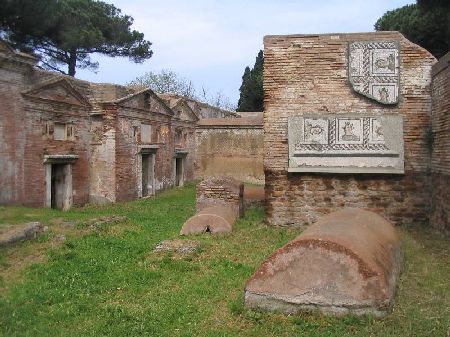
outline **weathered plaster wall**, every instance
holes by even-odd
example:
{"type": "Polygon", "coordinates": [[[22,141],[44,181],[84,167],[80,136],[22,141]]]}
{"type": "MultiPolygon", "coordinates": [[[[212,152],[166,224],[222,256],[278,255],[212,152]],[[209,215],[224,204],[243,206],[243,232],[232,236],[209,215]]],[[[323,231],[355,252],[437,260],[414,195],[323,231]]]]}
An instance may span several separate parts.
{"type": "Polygon", "coordinates": [[[192,181],[195,178],[194,173],[194,167],[196,160],[196,148],[195,129],[196,123],[189,123],[185,121],[180,120],[178,121],[173,121],[172,126],[172,131],[174,134],[177,129],[182,130],[183,134],[183,138],[180,143],[174,143],[175,151],[181,151],[185,153],[184,160],[184,182],[192,181]]]}
{"type": "Polygon", "coordinates": [[[432,102],[432,127],[433,135],[432,168],[432,195],[430,221],[432,226],[449,235],[450,235],[450,141],[450,53],[448,53],[437,62],[433,67],[433,82],[432,87],[433,91],[432,102]]]}
{"type": "Polygon", "coordinates": [[[369,209],[384,216],[394,223],[427,223],[430,197],[430,154],[431,68],[436,61],[430,53],[409,41],[396,31],[373,33],[316,35],[270,36],[264,38],[265,50],[264,79],[265,101],[264,126],[264,167],[266,182],[266,209],[268,222],[273,225],[305,225],[315,222],[320,216],[343,207],[357,207],[369,209]],[[288,154],[287,117],[300,113],[323,114],[356,113],[394,113],[404,117],[405,175],[374,174],[322,174],[288,173],[288,154]],[[373,41],[398,41],[400,45],[400,102],[393,106],[382,105],[354,92],[348,83],[347,70],[347,46],[350,41],[373,41]]]}
{"type": "Polygon", "coordinates": [[[199,122],[196,133],[197,152],[196,173],[196,178],[206,178],[212,176],[231,176],[237,180],[254,183],[264,183],[263,160],[263,137],[262,120],[257,118],[228,118],[226,119],[204,119],[199,122]]]}
{"type": "Polygon", "coordinates": [[[117,118],[116,113],[116,109],[112,106],[107,105],[90,117],[90,134],[91,138],[90,145],[90,153],[91,153],[89,166],[90,174],[90,184],[89,199],[91,203],[100,204],[108,203],[116,201],[116,169],[115,157],[116,141],[116,124],[117,118]]]}

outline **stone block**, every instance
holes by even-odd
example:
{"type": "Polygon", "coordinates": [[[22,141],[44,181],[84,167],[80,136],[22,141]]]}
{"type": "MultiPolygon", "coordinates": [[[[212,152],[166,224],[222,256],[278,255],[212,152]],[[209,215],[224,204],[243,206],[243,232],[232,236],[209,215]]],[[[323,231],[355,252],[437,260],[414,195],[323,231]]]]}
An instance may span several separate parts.
{"type": "Polygon", "coordinates": [[[0,226],[0,247],[4,247],[12,245],[18,242],[26,240],[30,240],[36,238],[38,234],[46,230],[45,226],[38,222],[30,222],[30,223],[15,225],[4,225],[0,226]]]}

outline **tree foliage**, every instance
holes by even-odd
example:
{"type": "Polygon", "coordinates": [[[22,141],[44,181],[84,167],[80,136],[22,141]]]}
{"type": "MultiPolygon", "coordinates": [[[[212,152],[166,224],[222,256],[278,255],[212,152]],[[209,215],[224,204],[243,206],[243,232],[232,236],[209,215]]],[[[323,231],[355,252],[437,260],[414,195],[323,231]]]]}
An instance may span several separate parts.
{"type": "Polygon", "coordinates": [[[206,89],[202,88],[200,96],[196,93],[195,87],[192,81],[182,76],[171,70],[165,69],[158,73],[152,72],[148,72],[132,81],[127,85],[131,87],[144,88],[150,88],[157,93],[170,93],[204,102],[216,107],[228,110],[235,110],[235,105],[231,102],[229,98],[219,91],[218,93],[212,94],[206,89]]]}
{"type": "Polygon", "coordinates": [[[431,52],[434,56],[438,58],[446,54],[450,49],[450,1],[446,0],[418,0],[416,4],[407,5],[402,7],[385,13],[375,24],[375,30],[379,31],[392,30],[400,31],[403,35],[413,42],[418,44],[431,52]]]}
{"type": "Polygon", "coordinates": [[[244,73],[242,77],[242,83],[240,89],[240,97],[238,103],[238,107],[236,111],[244,112],[247,111],[264,111],[263,77],[264,58],[263,53],[264,51],[260,50],[256,58],[254,66],[251,70],[249,67],[245,67],[244,73]]]}
{"type": "Polygon", "coordinates": [[[204,102],[212,106],[230,111],[235,111],[236,109],[236,104],[231,101],[229,97],[225,95],[220,91],[216,92],[215,94],[211,94],[206,90],[202,87],[202,94],[199,100],[204,102]]]}
{"type": "Polygon", "coordinates": [[[157,93],[171,93],[186,97],[195,99],[196,97],[195,89],[192,81],[185,78],[179,75],[175,72],[170,70],[165,69],[158,73],[152,72],[148,72],[132,81],[128,85],[130,86],[146,88],[146,87],[150,88],[157,93]]]}
{"type": "Polygon", "coordinates": [[[98,63],[91,60],[90,54],[98,53],[110,56],[123,56],[128,57],[135,62],[141,62],[151,57],[151,42],[145,40],[143,34],[135,30],[130,30],[134,18],[122,14],[120,9],[111,4],[95,0],[0,0],[0,30],[2,37],[18,49],[28,52],[33,52],[39,56],[42,64],[45,68],[63,72],[62,67],[67,67],[67,74],[74,76],[77,68],[87,68],[93,71],[98,67],[98,63]]]}

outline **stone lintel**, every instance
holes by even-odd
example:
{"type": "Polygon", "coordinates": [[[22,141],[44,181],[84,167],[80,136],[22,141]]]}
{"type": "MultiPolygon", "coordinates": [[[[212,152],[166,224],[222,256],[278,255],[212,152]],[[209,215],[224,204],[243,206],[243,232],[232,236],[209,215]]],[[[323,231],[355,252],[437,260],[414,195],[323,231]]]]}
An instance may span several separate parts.
{"type": "Polygon", "coordinates": [[[159,145],[146,145],[141,147],[139,153],[144,154],[150,154],[154,153],[159,149],[159,145]]]}
{"type": "Polygon", "coordinates": [[[44,164],[70,164],[75,162],[79,157],[78,155],[70,154],[61,154],[57,155],[44,155],[44,161],[43,159],[44,164]]]}
{"type": "Polygon", "coordinates": [[[184,157],[188,155],[189,153],[190,152],[186,149],[175,149],[174,157],[176,158],[179,157],[184,157]]]}

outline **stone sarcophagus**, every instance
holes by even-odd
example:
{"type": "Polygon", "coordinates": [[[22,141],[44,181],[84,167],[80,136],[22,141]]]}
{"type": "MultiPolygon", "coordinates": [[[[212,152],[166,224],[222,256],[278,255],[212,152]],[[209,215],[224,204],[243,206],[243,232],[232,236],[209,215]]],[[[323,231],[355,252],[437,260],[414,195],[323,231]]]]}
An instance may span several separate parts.
{"type": "Polygon", "coordinates": [[[289,157],[289,172],[314,172],[337,173],[387,173],[400,174],[404,173],[403,128],[403,120],[401,116],[393,114],[376,115],[356,114],[302,114],[289,117],[288,122],[289,157]]]}
{"type": "Polygon", "coordinates": [[[397,281],[399,277],[402,257],[400,240],[393,226],[381,216],[369,211],[352,208],[348,208],[326,215],[296,238],[273,253],[255,272],[245,286],[245,305],[251,308],[289,313],[295,313],[302,310],[319,310],[325,313],[338,315],[347,314],[372,314],[376,316],[382,316],[389,312],[392,305],[397,281]]]}

